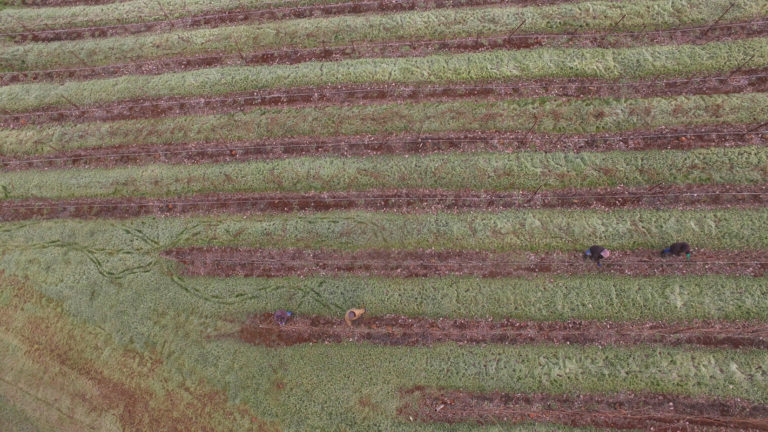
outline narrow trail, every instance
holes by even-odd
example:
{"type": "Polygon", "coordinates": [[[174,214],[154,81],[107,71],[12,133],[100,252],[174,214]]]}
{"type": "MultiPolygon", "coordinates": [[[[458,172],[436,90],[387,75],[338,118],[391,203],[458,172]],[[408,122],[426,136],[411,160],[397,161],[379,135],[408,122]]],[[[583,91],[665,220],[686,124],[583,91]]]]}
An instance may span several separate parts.
{"type": "Polygon", "coordinates": [[[768,204],[768,184],[755,185],[703,185],[663,186],[639,188],[605,188],[510,192],[424,190],[396,190],[353,192],[304,193],[216,194],[166,198],[108,198],[55,200],[43,199],[0,200],[0,221],[18,221],[32,219],[93,218],[131,218],[150,215],[161,216],[175,216],[197,214],[239,214],[282,213],[303,211],[316,212],[348,210],[391,211],[414,213],[422,212],[475,210],[492,211],[511,209],[558,208],[567,209],[657,208],[678,209],[742,208],[762,208],[768,204]]]}
{"type": "Polygon", "coordinates": [[[399,408],[398,414],[406,420],[433,423],[473,422],[482,424],[513,423],[551,423],[579,427],[665,431],[768,431],[768,406],[737,399],[720,399],[682,396],[669,394],[642,394],[626,392],[608,395],[590,394],[566,395],[540,394],[513,394],[497,392],[481,393],[416,387],[401,391],[401,396],[408,401],[399,408]]]}
{"type": "Polygon", "coordinates": [[[380,42],[363,42],[350,45],[313,48],[302,48],[290,47],[282,49],[234,53],[220,53],[212,52],[191,56],[185,56],[101,66],[90,66],[0,73],[0,85],[46,81],[62,82],[133,75],[157,75],[167,73],[226,66],[278,64],[294,64],[313,61],[337,61],[353,59],[384,57],[391,58],[422,57],[443,52],[458,53],[478,52],[499,49],[515,50],[548,47],[587,48],[615,48],[645,45],[698,44],[720,41],[768,36],[768,20],[761,20],[653,31],[606,33],[518,34],[437,40],[423,40],[380,42]]]}
{"type": "MultiPolygon", "coordinates": [[[[212,28],[225,25],[307,18],[314,18],[344,15],[387,13],[463,7],[500,5],[519,6],[550,5],[562,3],[579,2],[584,0],[365,0],[331,4],[319,4],[303,6],[290,6],[291,1],[282,1],[266,2],[270,7],[254,9],[241,9],[205,12],[181,18],[123,24],[96,26],[91,25],[57,29],[27,29],[21,32],[0,33],[0,38],[5,37],[18,43],[29,42],[43,42],[124,36],[141,33],[169,31],[196,28],[212,28]]],[[[114,2],[109,0],[33,0],[37,6],[67,6],[80,4],[103,4],[114,2]]]]}
{"type": "Polygon", "coordinates": [[[701,321],[681,323],[647,322],[572,321],[562,322],[520,321],[509,319],[500,320],[440,319],[414,318],[396,315],[388,315],[376,317],[363,315],[351,328],[341,319],[318,316],[296,316],[283,326],[276,324],[271,314],[266,313],[249,317],[236,333],[222,336],[236,338],[247,343],[272,347],[289,346],[308,343],[342,343],[349,342],[396,346],[427,346],[437,343],[454,342],[460,344],[531,344],[540,343],[594,345],[602,346],[613,345],[658,344],[675,346],[682,345],[735,348],[768,348],[768,323],[712,321],[701,321]]]}
{"type": "Polygon", "coordinates": [[[582,98],[638,98],[768,92],[768,68],[736,71],[727,74],[673,79],[645,80],[622,82],[599,79],[548,79],[466,84],[424,85],[384,84],[369,84],[258,90],[213,96],[175,97],[127,100],[111,103],[68,108],[52,107],[24,112],[0,114],[0,127],[18,128],[30,125],[67,122],[74,123],[97,122],[196,115],[208,115],[247,111],[256,107],[313,107],[358,104],[422,102],[429,101],[452,101],[466,99],[499,100],[516,98],[557,97],[582,98]]]}
{"type": "Polygon", "coordinates": [[[659,150],[689,150],[701,148],[725,148],[768,145],[768,123],[761,124],[676,127],[613,133],[575,134],[553,134],[530,131],[500,132],[492,131],[452,132],[416,135],[411,134],[320,137],[295,137],[236,142],[204,142],[161,145],[143,145],[139,143],[131,145],[71,150],[39,155],[17,157],[0,155],[0,167],[7,171],[38,169],[89,167],[107,168],[161,163],[168,164],[191,164],[252,161],[311,156],[369,156],[395,154],[409,155],[454,152],[513,152],[528,151],[551,152],[591,152],[659,150]]]}
{"type": "Polygon", "coordinates": [[[579,253],[565,252],[537,253],[518,252],[498,253],[479,251],[451,250],[446,251],[424,250],[413,251],[367,250],[348,252],[329,250],[282,249],[260,249],[225,247],[192,247],[167,250],[162,254],[183,264],[183,273],[191,276],[242,277],[272,277],[326,275],[351,275],[397,277],[430,277],[454,275],[489,278],[534,276],[543,273],[550,275],[601,274],[612,274],[629,276],[702,275],[714,274],[764,276],[768,270],[768,251],[737,251],[695,250],[691,260],[679,257],[660,258],[658,250],[611,251],[611,256],[602,261],[602,268],[587,260],[583,260],[579,253]]]}

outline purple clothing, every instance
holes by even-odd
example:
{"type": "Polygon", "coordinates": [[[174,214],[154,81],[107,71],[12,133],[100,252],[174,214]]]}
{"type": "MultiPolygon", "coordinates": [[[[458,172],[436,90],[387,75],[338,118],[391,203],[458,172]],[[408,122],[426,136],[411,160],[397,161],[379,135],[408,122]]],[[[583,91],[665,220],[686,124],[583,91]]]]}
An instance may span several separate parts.
{"type": "Polygon", "coordinates": [[[274,320],[281,326],[286,324],[288,320],[292,315],[292,313],[288,311],[281,309],[282,310],[277,310],[274,315],[274,320]]]}

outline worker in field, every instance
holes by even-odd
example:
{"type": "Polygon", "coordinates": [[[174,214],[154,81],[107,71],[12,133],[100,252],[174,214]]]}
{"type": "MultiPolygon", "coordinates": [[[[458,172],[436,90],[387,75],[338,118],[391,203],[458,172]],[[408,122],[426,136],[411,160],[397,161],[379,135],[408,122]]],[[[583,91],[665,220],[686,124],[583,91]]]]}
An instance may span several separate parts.
{"type": "Polygon", "coordinates": [[[352,309],[348,310],[345,314],[345,320],[347,324],[351,327],[352,325],[352,321],[359,319],[365,312],[367,310],[364,308],[360,308],[358,309],[352,309]]]}
{"type": "Polygon", "coordinates": [[[674,243],[667,248],[661,251],[661,256],[666,257],[670,255],[681,256],[683,253],[689,260],[691,255],[691,249],[688,243],[684,242],[678,242],[674,243]]]}
{"type": "Polygon", "coordinates": [[[587,259],[588,258],[596,262],[598,266],[602,266],[601,265],[600,259],[606,258],[610,256],[610,251],[598,245],[593,245],[588,249],[584,252],[583,259],[587,259]]]}
{"type": "Polygon", "coordinates": [[[274,313],[274,318],[275,322],[281,326],[285,325],[290,318],[292,317],[293,313],[289,311],[282,309],[278,310],[274,313]]]}

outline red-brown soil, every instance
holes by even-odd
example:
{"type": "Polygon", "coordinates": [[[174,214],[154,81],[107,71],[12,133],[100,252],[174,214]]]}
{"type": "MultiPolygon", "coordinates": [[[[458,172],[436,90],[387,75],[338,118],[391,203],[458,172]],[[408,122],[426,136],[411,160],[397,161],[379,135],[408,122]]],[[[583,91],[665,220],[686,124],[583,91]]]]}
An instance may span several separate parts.
{"type": "Polygon", "coordinates": [[[586,208],[599,209],[622,208],[655,208],[688,209],[765,207],[768,202],[768,184],[750,186],[728,185],[704,185],[662,186],[650,188],[604,188],[527,192],[494,192],[427,190],[411,190],[311,193],[222,194],[167,198],[72,199],[68,200],[33,199],[0,201],[0,221],[14,221],[30,219],[90,218],[129,218],[149,215],[166,216],[225,213],[230,214],[284,213],[301,211],[316,212],[339,210],[393,211],[414,213],[420,212],[476,210],[491,211],[520,208],[586,208]]]}
{"type": "Polygon", "coordinates": [[[207,162],[231,162],[322,155],[353,156],[370,156],[386,154],[424,154],[450,152],[500,151],[505,152],[529,151],[552,152],[585,152],[659,150],[671,149],[678,150],[717,147],[763,146],[768,144],[768,123],[762,124],[676,127],[613,133],[577,134],[551,134],[528,131],[502,132],[488,131],[452,132],[418,135],[409,134],[320,137],[295,137],[238,142],[205,142],[148,146],[139,144],[99,148],[87,148],[19,158],[0,155],[0,167],[7,170],[89,167],[110,167],[158,163],[179,164],[197,164],[207,162]]]}
{"type": "Polygon", "coordinates": [[[576,427],[587,427],[660,431],[768,431],[768,406],[737,399],[720,399],[662,394],[621,393],[608,395],[592,394],[566,395],[540,394],[476,393],[457,390],[442,390],[417,387],[402,392],[402,396],[407,399],[418,398],[418,402],[407,402],[397,411],[405,420],[443,423],[474,422],[482,424],[541,422],[560,424],[576,427]]]}
{"type": "Polygon", "coordinates": [[[684,95],[700,95],[763,92],[768,91],[768,69],[746,70],[723,75],[648,81],[620,82],[595,79],[549,79],[507,82],[428,86],[393,84],[387,85],[350,85],[330,87],[307,87],[287,89],[260,90],[206,97],[172,97],[123,101],[93,106],[70,108],[53,107],[29,112],[0,115],[0,126],[13,127],[54,122],[71,122],[75,123],[191,115],[207,115],[247,111],[255,107],[293,107],[383,103],[418,101],[446,101],[468,99],[500,100],[514,98],[555,97],[588,98],[599,97],[622,98],[664,97],[684,95]]]}
{"type": "Polygon", "coordinates": [[[335,343],[350,342],[405,346],[426,346],[437,343],[452,342],[463,344],[523,344],[542,343],[596,345],[600,346],[644,344],[685,345],[738,348],[768,348],[768,324],[747,322],[701,321],[674,324],[661,322],[553,321],[542,322],[532,321],[473,319],[433,319],[388,315],[376,317],[364,315],[349,327],[341,317],[333,318],[321,316],[294,316],[283,326],[277,325],[271,313],[250,316],[242,325],[238,332],[226,337],[235,337],[247,343],[274,347],[310,343],[335,343]]]}
{"type": "MultiPolygon", "coordinates": [[[[126,24],[26,31],[15,33],[0,33],[0,37],[9,37],[16,42],[43,42],[121,36],[149,32],[157,32],[202,27],[210,28],[232,24],[330,16],[373,13],[384,13],[459,7],[491,5],[513,5],[517,6],[544,5],[581,1],[581,0],[369,0],[325,5],[290,6],[291,2],[277,1],[266,4],[273,7],[254,9],[244,9],[205,13],[177,19],[161,21],[154,21],[126,24]]],[[[104,4],[111,0],[31,0],[37,5],[62,6],[76,4],[104,4]]]]}
{"type": "Polygon", "coordinates": [[[701,44],[709,42],[765,36],[768,32],[768,19],[738,23],[722,24],[710,27],[693,27],[662,31],[606,33],[526,34],[465,38],[433,41],[423,40],[371,43],[361,43],[352,45],[314,48],[286,48],[278,50],[260,51],[231,54],[211,52],[193,56],[167,58],[114,65],[0,73],[0,86],[24,82],[49,81],[67,81],[114,77],[126,75],[152,75],[214,67],[271,64],[293,64],[311,61],[336,61],[360,58],[389,57],[418,57],[443,52],[474,52],[498,49],[523,49],[546,47],[586,48],[590,47],[611,48],[644,45],[701,44]]]}
{"type": "Polygon", "coordinates": [[[396,277],[427,277],[453,275],[469,275],[487,278],[532,276],[540,273],[566,275],[593,273],[604,273],[637,276],[717,274],[763,276],[768,269],[768,251],[735,251],[695,250],[690,260],[683,257],[661,258],[660,250],[612,251],[611,256],[602,260],[601,268],[589,260],[583,260],[581,253],[563,252],[538,253],[516,252],[499,253],[482,251],[450,250],[446,251],[426,250],[411,251],[395,250],[366,250],[351,252],[327,250],[234,248],[230,247],[193,247],[165,250],[163,255],[184,264],[183,272],[187,275],[229,277],[233,276],[268,277],[352,274],[356,275],[396,277]]]}

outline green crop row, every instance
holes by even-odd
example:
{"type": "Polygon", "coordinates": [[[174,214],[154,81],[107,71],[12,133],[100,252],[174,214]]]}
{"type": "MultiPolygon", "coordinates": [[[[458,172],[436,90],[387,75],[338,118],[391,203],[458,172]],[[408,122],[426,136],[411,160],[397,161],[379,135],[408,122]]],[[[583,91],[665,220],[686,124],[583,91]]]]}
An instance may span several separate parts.
{"type": "Polygon", "coordinates": [[[382,58],[351,60],[335,62],[312,62],[295,65],[278,65],[246,67],[225,67],[149,76],[126,76],[116,78],[59,84],[47,83],[25,84],[0,87],[0,109],[10,112],[21,112],[45,107],[75,104],[79,106],[148,97],[214,95],[259,89],[368,83],[437,83],[546,78],[566,78],[631,79],[709,74],[723,72],[738,68],[756,68],[768,66],[768,39],[757,38],[700,45],[653,46],[616,49],[587,49],[547,48],[517,51],[497,51],[412,58],[382,58]]]}
{"type": "Polygon", "coordinates": [[[688,241],[695,248],[718,249],[768,249],[768,234],[764,228],[768,222],[768,209],[742,210],[655,210],[637,209],[606,212],[590,210],[521,210],[492,212],[418,214],[400,214],[373,212],[334,212],[282,215],[225,215],[214,217],[156,218],[150,217],[120,222],[108,220],[81,221],[77,220],[42,221],[6,224],[4,228],[26,238],[18,247],[40,243],[39,236],[45,236],[81,243],[93,242],[105,248],[120,250],[136,246],[136,239],[126,231],[143,233],[141,237],[151,238],[154,252],[174,247],[193,246],[221,246],[270,247],[349,250],[376,249],[416,250],[421,249],[456,249],[502,251],[573,251],[577,255],[592,244],[601,244],[608,248],[620,250],[661,248],[678,239],[688,241]]]}
{"type": "Polygon", "coordinates": [[[239,113],[103,122],[30,126],[16,129],[0,129],[0,153],[7,155],[39,155],[74,149],[125,146],[142,146],[197,142],[244,142],[266,138],[301,136],[328,136],[374,134],[397,134],[418,131],[425,134],[453,131],[526,131],[565,133],[617,132],[661,127],[759,123],[768,117],[768,96],[764,93],[637,99],[557,99],[549,98],[494,101],[471,101],[405,103],[277,109],[256,109],[239,113]]]}
{"type": "MultiPolygon", "coordinates": [[[[152,2],[141,0],[128,0],[99,5],[83,5],[59,7],[9,8],[0,14],[0,28],[9,33],[42,30],[98,26],[160,21],[204,14],[213,14],[242,9],[255,10],[283,7],[303,6],[344,3],[350,0],[293,0],[277,2],[273,0],[223,0],[219,1],[203,0],[163,0],[152,2]]],[[[8,0],[9,4],[19,4],[21,0],[8,0]]]]}
{"type": "MultiPolygon", "coordinates": [[[[610,31],[615,32],[638,30],[672,29],[687,26],[705,25],[715,21],[730,4],[729,0],[690,0],[683,2],[670,2],[666,0],[646,0],[635,2],[601,2],[567,3],[548,7],[444,9],[384,15],[367,15],[295,20],[253,25],[199,29],[125,37],[9,46],[0,50],[0,70],[27,70],[106,65],[123,62],[192,55],[211,52],[235,54],[244,50],[282,49],[288,46],[308,48],[370,42],[443,39],[503,35],[514,30],[524,21],[525,25],[517,30],[516,34],[610,31]]],[[[739,0],[720,23],[750,20],[768,15],[768,0],[739,0]]]]}
{"type": "Polygon", "coordinates": [[[103,169],[29,170],[0,173],[0,184],[6,199],[28,198],[123,197],[137,196],[170,197],[209,193],[240,192],[280,192],[353,191],[402,188],[423,189],[524,190],[652,185],[661,183],[682,184],[755,184],[764,182],[768,173],[768,147],[720,148],[679,151],[612,152],[600,153],[468,153],[436,154],[417,157],[391,156],[375,156],[359,158],[332,157],[322,158],[303,157],[293,159],[194,165],[154,165],[103,169]]]}

